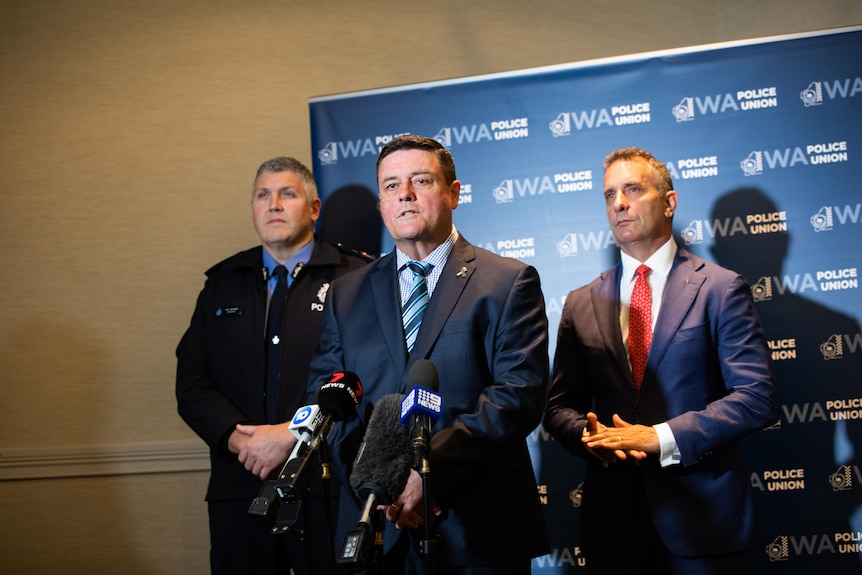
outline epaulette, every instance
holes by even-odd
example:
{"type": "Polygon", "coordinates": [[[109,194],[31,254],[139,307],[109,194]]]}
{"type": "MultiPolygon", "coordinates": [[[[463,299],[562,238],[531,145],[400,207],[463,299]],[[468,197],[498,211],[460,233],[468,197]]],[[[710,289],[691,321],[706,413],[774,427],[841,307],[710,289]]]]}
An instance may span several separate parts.
{"type": "Polygon", "coordinates": [[[346,246],[343,244],[339,243],[335,245],[340,252],[356,257],[365,261],[366,262],[371,262],[377,259],[377,257],[364,251],[360,250],[353,249],[346,246]]]}

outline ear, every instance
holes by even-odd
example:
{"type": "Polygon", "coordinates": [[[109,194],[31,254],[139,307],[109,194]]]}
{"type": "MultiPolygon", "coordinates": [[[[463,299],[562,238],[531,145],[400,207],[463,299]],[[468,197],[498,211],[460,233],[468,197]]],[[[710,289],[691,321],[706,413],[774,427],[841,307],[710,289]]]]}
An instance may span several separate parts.
{"type": "Polygon", "coordinates": [[[675,190],[670,190],[665,194],[665,198],[666,207],[664,213],[665,217],[672,218],[676,209],[678,201],[678,196],[675,190]]]}
{"type": "Polygon", "coordinates": [[[449,192],[451,200],[450,205],[453,210],[457,208],[459,204],[459,201],[461,184],[460,180],[456,180],[450,185],[449,192]]]}
{"type": "Polygon", "coordinates": [[[310,204],[312,221],[316,222],[319,218],[321,209],[321,201],[319,197],[313,200],[310,204]]]}

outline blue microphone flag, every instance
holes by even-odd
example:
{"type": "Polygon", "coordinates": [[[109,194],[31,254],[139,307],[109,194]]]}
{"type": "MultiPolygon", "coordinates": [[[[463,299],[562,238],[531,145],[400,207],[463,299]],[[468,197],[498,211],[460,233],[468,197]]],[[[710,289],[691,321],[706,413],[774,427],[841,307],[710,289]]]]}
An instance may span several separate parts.
{"type": "Polygon", "coordinates": [[[405,396],[401,403],[401,413],[400,420],[402,424],[409,425],[414,415],[426,415],[435,422],[441,418],[443,399],[441,395],[424,387],[417,385],[405,396]]]}

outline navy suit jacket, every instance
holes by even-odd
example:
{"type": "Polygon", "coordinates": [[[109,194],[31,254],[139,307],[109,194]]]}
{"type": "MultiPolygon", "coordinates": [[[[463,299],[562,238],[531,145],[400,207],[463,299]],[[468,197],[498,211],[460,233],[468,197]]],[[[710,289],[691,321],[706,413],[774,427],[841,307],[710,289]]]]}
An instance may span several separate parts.
{"type": "MultiPolygon", "coordinates": [[[[332,283],[324,314],[321,345],[311,367],[309,402],[314,402],[317,389],[336,371],[355,371],[364,386],[358,417],[336,425],[331,434],[333,469],[345,485],[372,405],[385,394],[406,392],[406,375],[416,359],[429,358],[437,368],[443,400],[443,415],[434,427],[431,445],[431,493],[444,511],[434,526],[440,537],[435,556],[440,565],[484,565],[534,557],[549,552],[549,543],[526,439],[542,420],[549,368],[547,322],[538,274],[534,268],[476,247],[461,237],[456,243],[431,297],[412,353],[408,358],[403,332],[394,252],[332,283]]],[[[362,508],[347,486],[340,500],[336,546],[340,546],[345,530],[355,528],[362,508]]],[[[389,521],[384,532],[385,548],[389,549],[400,534],[389,521]]]]}
{"type": "Polygon", "coordinates": [[[640,391],[636,391],[623,343],[619,319],[620,264],[604,273],[592,283],[568,294],[561,320],[545,426],[570,452],[586,457],[588,464],[583,492],[581,544],[586,554],[617,551],[630,522],[636,467],[640,468],[652,518],[666,546],[677,555],[687,556],[726,553],[755,545],[751,489],[739,440],[775,422],[779,416],[774,377],[771,368],[768,348],[745,278],[679,248],[667,281],[640,391]],[[661,468],[655,456],[635,465],[631,460],[604,466],[584,449],[581,440],[587,411],[596,411],[600,422],[610,426],[615,412],[630,423],[650,425],[668,421],[680,451],[679,465],[661,468]]]}

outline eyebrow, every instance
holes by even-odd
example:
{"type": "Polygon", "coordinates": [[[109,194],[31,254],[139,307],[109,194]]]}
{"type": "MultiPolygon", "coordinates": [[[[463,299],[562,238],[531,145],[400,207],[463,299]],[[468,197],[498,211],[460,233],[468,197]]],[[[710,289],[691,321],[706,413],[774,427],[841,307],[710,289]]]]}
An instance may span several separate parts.
{"type": "MultiPolygon", "coordinates": [[[[433,171],[427,170],[422,170],[413,172],[409,176],[410,178],[414,177],[418,175],[433,175],[433,171]]],[[[393,180],[397,180],[401,179],[399,176],[393,175],[382,179],[381,182],[387,182],[393,180]]]]}
{"type": "MultiPolygon", "coordinates": [[[[641,180],[632,180],[624,182],[620,185],[620,189],[621,189],[635,185],[643,185],[645,181],[641,180]]],[[[609,187],[605,190],[610,190],[614,189],[613,187],[609,187]]]]}
{"type": "Polygon", "coordinates": [[[294,190],[299,189],[298,186],[288,185],[284,186],[275,187],[275,188],[267,186],[259,186],[255,188],[255,191],[260,190],[268,190],[266,191],[273,190],[279,191],[288,190],[294,190]]]}

